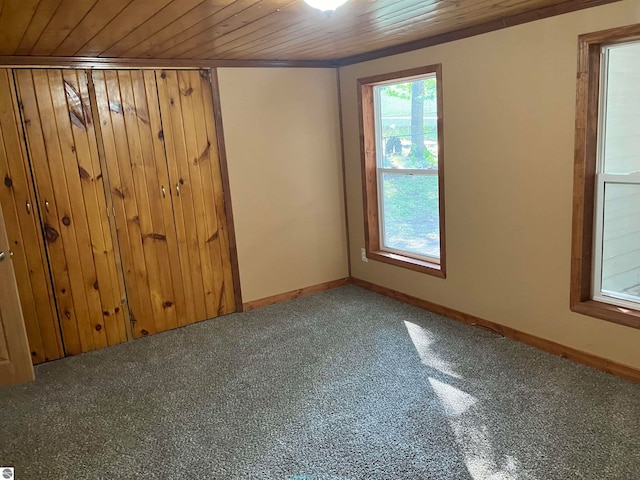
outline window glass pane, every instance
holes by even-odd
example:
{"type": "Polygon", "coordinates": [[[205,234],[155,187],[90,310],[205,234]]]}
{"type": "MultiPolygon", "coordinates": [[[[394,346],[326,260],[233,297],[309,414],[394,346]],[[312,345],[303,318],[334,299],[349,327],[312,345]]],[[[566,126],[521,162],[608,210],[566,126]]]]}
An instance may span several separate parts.
{"type": "Polygon", "coordinates": [[[383,247],[406,251],[420,255],[440,259],[439,203],[438,180],[438,175],[412,175],[389,173],[382,173],[383,218],[384,226],[383,247]]]}
{"type": "Polygon", "coordinates": [[[603,148],[604,160],[604,172],[609,173],[623,173],[640,172],[640,43],[632,43],[608,48],[608,63],[606,97],[605,136],[603,148]]]}
{"type": "Polygon", "coordinates": [[[605,187],[603,229],[602,264],[602,291],[631,300],[640,301],[640,184],[617,184],[607,183],[605,187]]]}
{"type": "Polygon", "coordinates": [[[437,100],[436,76],[407,82],[374,87],[378,96],[378,109],[376,117],[377,135],[378,166],[385,168],[435,169],[438,165],[437,100]]]}

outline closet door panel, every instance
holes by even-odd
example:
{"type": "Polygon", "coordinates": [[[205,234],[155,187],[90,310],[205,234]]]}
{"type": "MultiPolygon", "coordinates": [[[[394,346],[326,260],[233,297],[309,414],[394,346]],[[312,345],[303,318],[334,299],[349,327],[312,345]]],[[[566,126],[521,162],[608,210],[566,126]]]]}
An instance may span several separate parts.
{"type": "Polygon", "coordinates": [[[13,253],[13,264],[17,281],[32,359],[35,364],[63,357],[64,353],[42,237],[41,230],[34,203],[34,198],[28,161],[24,149],[18,109],[15,97],[15,87],[11,71],[3,69],[0,73],[0,176],[3,180],[3,184],[0,188],[0,205],[3,211],[11,249],[13,253]]]}
{"type": "Polygon", "coordinates": [[[118,234],[120,239],[126,286],[129,293],[129,306],[132,317],[134,336],[139,337],[179,326],[179,318],[184,318],[186,314],[172,210],[159,109],[153,72],[131,71],[95,71],[93,77],[112,194],[117,213],[118,234]]]}
{"type": "Polygon", "coordinates": [[[38,205],[43,221],[65,348],[68,354],[81,353],[125,340],[124,318],[120,303],[119,285],[114,285],[109,265],[115,262],[106,209],[99,199],[104,192],[97,154],[96,140],[86,86],[86,77],[84,71],[36,70],[16,70],[16,76],[38,198],[38,205]]]}
{"type": "Polygon", "coordinates": [[[188,163],[187,140],[181,114],[181,101],[177,78],[177,72],[173,71],[156,72],[163,124],[166,150],[174,204],[175,223],[178,236],[179,254],[185,283],[185,293],[187,304],[195,311],[191,321],[203,320],[209,317],[207,310],[206,294],[202,270],[204,263],[200,253],[197,224],[199,220],[202,227],[202,217],[198,216],[194,206],[193,193],[191,187],[189,168],[184,166],[188,163]]]}
{"type": "Polygon", "coordinates": [[[212,221],[216,224],[215,238],[207,242],[215,258],[219,259],[223,285],[220,303],[223,313],[230,313],[236,311],[233,271],[230,255],[231,250],[225,205],[225,196],[223,186],[221,169],[214,116],[214,106],[210,76],[208,70],[200,75],[201,88],[194,91],[202,110],[197,110],[206,127],[207,142],[213,146],[208,152],[209,156],[208,163],[209,169],[206,169],[211,176],[211,181],[206,183],[212,188],[206,194],[206,199],[213,199],[213,205],[209,202],[209,212],[216,211],[212,221]]]}
{"type": "Polygon", "coordinates": [[[183,269],[191,273],[192,295],[186,299],[193,303],[198,321],[235,311],[228,244],[222,191],[215,133],[208,71],[156,71],[170,176],[174,189],[174,206],[180,251],[180,257],[183,269]]]}
{"type": "MultiPolygon", "coordinates": [[[[69,112],[66,117],[72,121],[66,125],[71,127],[72,141],[75,146],[76,157],[67,159],[71,169],[70,176],[77,199],[84,202],[84,207],[88,224],[88,237],[84,239],[91,244],[97,280],[91,287],[99,292],[108,346],[126,341],[125,320],[121,305],[124,294],[121,290],[117,274],[114,248],[107,210],[103,175],[98,152],[97,142],[91,109],[86,71],[64,70],[63,77],[69,112]],[[74,175],[74,159],[78,166],[78,175],[74,175]],[[78,198],[80,193],[79,186],[82,193],[82,199],[78,198]]],[[[86,264],[91,265],[90,250],[86,249],[86,264]]],[[[64,119],[64,108],[61,113],[64,119]]]]}
{"type": "MultiPolygon", "coordinates": [[[[150,122],[151,127],[145,138],[152,141],[156,153],[154,157],[156,170],[156,177],[148,176],[146,180],[150,181],[150,189],[155,192],[155,198],[162,198],[162,202],[153,202],[153,208],[154,224],[162,224],[168,240],[166,244],[164,263],[168,262],[170,275],[163,278],[167,283],[167,290],[172,291],[175,305],[175,315],[171,308],[170,302],[165,301],[164,308],[172,317],[172,321],[168,324],[172,328],[185,324],[185,320],[189,319],[191,314],[186,305],[182,273],[179,256],[177,254],[177,238],[171,194],[171,188],[169,181],[163,132],[156,86],[155,75],[153,71],[144,71],[144,94],[153,108],[149,108],[150,122]]],[[[137,81],[136,86],[137,96],[142,97],[142,82],[137,81]]]]}

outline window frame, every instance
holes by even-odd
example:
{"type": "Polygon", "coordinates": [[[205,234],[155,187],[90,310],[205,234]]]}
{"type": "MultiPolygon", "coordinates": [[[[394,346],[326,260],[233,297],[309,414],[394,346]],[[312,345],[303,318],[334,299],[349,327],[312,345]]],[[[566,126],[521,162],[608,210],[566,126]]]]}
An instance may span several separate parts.
{"type": "Polygon", "coordinates": [[[365,232],[365,250],[367,258],[446,279],[445,216],[444,147],[442,64],[435,64],[427,66],[357,79],[360,129],[360,139],[362,166],[362,179],[365,232]],[[421,255],[387,248],[382,249],[381,237],[380,206],[381,205],[376,146],[376,129],[374,101],[374,87],[380,85],[408,81],[435,74],[436,86],[438,157],[438,185],[440,252],[440,258],[438,264],[421,255]]]}
{"type": "Polygon", "coordinates": [[[596,263],[599,257],[596,251],[597,194],[596,189],[598,184],[604,181],[604,177],[598,178],[600,150],[599,134],[602,130],[600,108],[602,73],[602,51],[608,46],[640,40],[640,23],[581,35],[578,41],[578,64],[576,98],[575,143],[571,263],[570,309],[575,312],[635,328],[640,328],[640,306],[634,308],[623,302],[610,303],[594,291],[594,278],[600,267],[596,263]]]}

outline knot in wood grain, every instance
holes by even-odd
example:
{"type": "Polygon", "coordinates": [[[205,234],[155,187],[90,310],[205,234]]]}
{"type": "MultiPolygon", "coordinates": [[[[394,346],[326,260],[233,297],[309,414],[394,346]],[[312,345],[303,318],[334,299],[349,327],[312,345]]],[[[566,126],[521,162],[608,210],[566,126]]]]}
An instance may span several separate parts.
{"type": "Polygon", "coordinates": [[[55,228],[48,224],[45,224],[45,236],[46,240],[50,243],[54,243],[58,238],[59,237],[59,233],[55,228]]]}

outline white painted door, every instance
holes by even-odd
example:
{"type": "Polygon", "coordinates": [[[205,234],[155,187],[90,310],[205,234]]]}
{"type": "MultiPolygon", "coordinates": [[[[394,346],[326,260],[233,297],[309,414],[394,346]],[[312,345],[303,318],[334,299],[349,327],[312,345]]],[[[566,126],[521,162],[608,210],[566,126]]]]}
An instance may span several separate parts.
{"type": "Polygon", "coordinates": [[[26,332],[19,299],[3,217],[0,210],[0,385],[8,385],[30,381],[34,380],[34,374],[26,332]]]}

